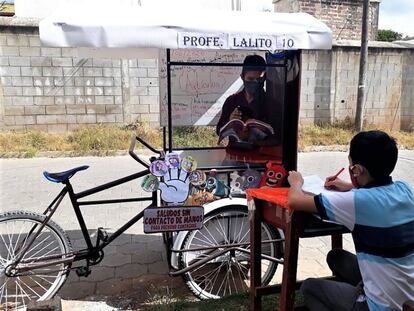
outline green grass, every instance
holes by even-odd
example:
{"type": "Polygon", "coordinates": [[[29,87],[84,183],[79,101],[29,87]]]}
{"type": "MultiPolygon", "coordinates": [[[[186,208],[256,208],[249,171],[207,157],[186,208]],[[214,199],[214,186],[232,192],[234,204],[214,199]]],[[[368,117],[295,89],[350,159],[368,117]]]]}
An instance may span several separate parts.
{"type": "MultiPolygon", "coordinates": [[[[250,303],[248,294],[239,294],[230,296],[216,300],[208,300],[193,302],[185,301],[161,300],[159,304],[155,300],[154,304],[144,307],[144,310],[149,311],[182,311],[186,310],[199,311],[248,311],[250,303]]],[[[265,311],[275,310],[279,303],[279,295],[272,295],[264,296],[262,302],[262,310],[265,311]]],[[[296,295],[296,304],[303,304],[303,298],[299,292],[296,295]]]]}
{"type": "MultiPolygon", "coordinates": [[[[138,123],[122,127],[118,126],[107,126],[99,125],[81,128],[72,132],[58,134],[32,131],[6,131],[0,132],[0,156],[5,157],[15,156],[20,157],[32,157],[37,155],[41,152],[53,151],[60,152],[69,152],[73,156],[91,155],[110,155],[118,151],[124,151],[128,150],[130,142],[132,136],[137,135],[156,148],[162,148],[162,130],[158,128],[152,128],[145,124],[138,123]]],[[[327,126],[311,126],[301,127],[299,131],[299,150],[303,151],[308,146],[348,145],[355,132],[347,121],[327,126]]],[[[214,127],[176,127],[173,132],[174,147],[201,147],[216,146],[217,138],[214,127]]],[[[414,149],[414,132],[392,131],[385,131],[396,138],[401,148],[414,149]]],[[[137,149],[144,147],[137,145],[137,149]]]]}

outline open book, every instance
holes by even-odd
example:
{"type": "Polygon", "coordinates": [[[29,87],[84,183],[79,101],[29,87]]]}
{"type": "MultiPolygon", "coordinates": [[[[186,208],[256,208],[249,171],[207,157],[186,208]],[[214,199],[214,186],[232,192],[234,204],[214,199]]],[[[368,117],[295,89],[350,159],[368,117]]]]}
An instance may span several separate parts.
{"type": "Polygon", "coordinates": [[[249,119],[245,122],[241,120],[237,119],[233,119],[228,122],[223,126],[221,128],[219,134],[219,139],[218,143],[220,143],[224,138],[228,137],[230,142],[232,146],[247,149],[253,149],[255,142],[264,140],[270,135],[274,134],[273,128],[268,124],[262,121],[254,119],[249,119]]]}

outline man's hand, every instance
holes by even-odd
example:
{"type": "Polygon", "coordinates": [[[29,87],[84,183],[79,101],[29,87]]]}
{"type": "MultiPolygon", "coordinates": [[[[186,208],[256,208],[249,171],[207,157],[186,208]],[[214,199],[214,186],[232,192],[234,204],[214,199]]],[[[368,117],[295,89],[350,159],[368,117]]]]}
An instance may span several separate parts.
{"type": "Polygon", "coordinates": [[[237,108],[236,107],[230,115],[229,120],[238,119],[240,120],[242,117],[242,115],[241,111],[237,108]]]}
{"type": "Polygon", "coordinates": [[[302,175],[299,172],[295,171],[289,171],[288,181],[289,183],[292,187],[296,187],[301,188],[304,182],[302,175]]]}
{"type": "Polygon", "coordinates": [[[352,183],[347,182],[338,178],[334,178],[334,176],[330,176],[326,178],[324,186],[328,189],[330,190],[334,190],[344,192],[348,191],[354,188],[352,184],[352,183]]]}

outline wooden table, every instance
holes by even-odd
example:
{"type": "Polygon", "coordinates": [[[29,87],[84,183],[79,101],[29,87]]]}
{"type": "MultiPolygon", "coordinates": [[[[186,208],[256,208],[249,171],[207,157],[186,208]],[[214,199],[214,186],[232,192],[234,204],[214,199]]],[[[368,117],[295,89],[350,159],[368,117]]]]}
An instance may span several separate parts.
{"type": "Polygon", "coordinates": [[[299,243],[299,238],[323,236],[331,235],[332,239],[332,248],[342,248],[342,233],[349,233],[348,229],[340,225],[322,221],[318,219],[313,215],[301,212],[291,212],[287,209],[266,201],[255,198],[248,202],[249,210],[251,253],[250,310],[256,311],[261,310],[261,296],[269,294],[280,293],[280,311],[305,310],[303,307],[294,307],[294,302],[295,290],[299,288],[301,283],[296,281],[299,243]],[[283,230],[285,235],[284,258],[282,284],[264,287],[261,286],[261,259],[260,255],[261,249],[261,223],[262,221],[270,224],[275,227],[283,230]]]}

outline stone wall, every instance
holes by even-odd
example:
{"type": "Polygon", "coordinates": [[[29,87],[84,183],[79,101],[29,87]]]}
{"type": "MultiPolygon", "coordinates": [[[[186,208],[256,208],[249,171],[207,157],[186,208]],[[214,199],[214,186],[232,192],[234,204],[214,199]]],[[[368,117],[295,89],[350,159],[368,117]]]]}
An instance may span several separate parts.
{"type": "MultiPolygon", "coordinates": [[[[0,17],[0,127],[4,129],[31,129],[54,132],[72,130],[80,126],[99,123],[108,124],[125,124],[137,121],[145,121],[155,126],[159,124],[159,92],[158,65],[155,59],[101,59],[79,58],[77,48],[49,48],[40,46],[37,24],[18,21],[8,18],[8,24],[0,17]],[[10,20],[16,24],[11,25],[10,20]]],[[[302,64],[301,101],[300,124],[324,123],[351,117],[355,113],[359,62],[359,49],[357,41],[335,42],[332,51],[303,51],[302,64]]],[[[366,122],[409,130],[413,128],[414,120],[413,111],[414,48],[408,48],[393,44],[371,42],[369,53],[369,66],[367,86],[368,95],[365,107],[366,122]]]]}
{"type": "MultiPolygon", "coordinates": [[[[361,35],[361,27],[363,0],[273,0],[275,12],[305,12],[314,16],[327,24],[332,30],[333,34],[333,38],[337,40],[342,39],[349,39],[351,40],[360,39],[361,35]]],[[[376,0],[370,0],[369,21],[369,40],[375,40],[378,30],[378,18],[380,1],[376,0]]]]}
{"type": "MultiPolygon", "coordinates": [[[[302,59],[302,79],[300,120],[301,124],[326,123],[347,118],[354,118],[356,107],[359,64],[359,47],[348,42],[343,45],[335,45],[331,51],[304,51],[302,59]]],[[[388,47],[372,46],[369,50],[368,68],[366,85],[367,97],[364,106],[364,119],[366,123],[379,125],[395,129],[413,130],[414,126],[414,103],[413,99],[414,60],[414,49],[405,49],[388,47]]]]}

